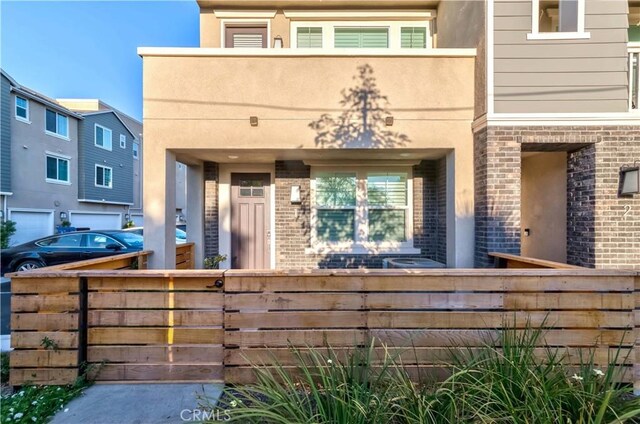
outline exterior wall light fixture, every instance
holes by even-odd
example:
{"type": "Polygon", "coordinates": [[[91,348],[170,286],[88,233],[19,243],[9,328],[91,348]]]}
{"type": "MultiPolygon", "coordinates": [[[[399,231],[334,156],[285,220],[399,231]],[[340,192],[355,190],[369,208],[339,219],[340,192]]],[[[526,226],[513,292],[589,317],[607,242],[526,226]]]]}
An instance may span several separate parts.
{"type": "Polygon", "coordinates": [[[257,127],[259,122],[259,120],[257,116],[250,116],[250,125],[253,127],[257,127]]]}
{"type": "Polygon", "coordinates": [[[301,202],[301,187],[298,185],[294,185],[292,186],[291,187],[291,191],[290,200],[292,204],[302,203],[301,202]]]}
{"type": "Polygon", "coordinates": [[[393,126],[394,124],[394,118],[393,116],[389,116],[385,118],[385,125],[388,126],[393,126]]]}
{"type": "Polygon", "coordinates": [[[130,219],[130,214],[128,213],[127,212],[124,216],[125,221],[129,221],[130,219]]]}
{"type": "Polygon", "coordinates": [[[283,40],[281,36],[279,35],[274,38],[273,48],[278,49],[284,48],[283,47],[283,40]]]}
{"type": "Polygon", "coordinates": [[[639,165],[640,161],[635,161],[633,166],[623,166],[620,170],[620,183],[619,194],[622,196],[626,196],[640,193],[640,167],[639,165]]]}
{"type": "Polygon", "coordinates": [[[68,216],[66,212],[62,211],[61,211],[59,215],[60,216],[60,220],[62,221],[66,220],[68,216]]]}

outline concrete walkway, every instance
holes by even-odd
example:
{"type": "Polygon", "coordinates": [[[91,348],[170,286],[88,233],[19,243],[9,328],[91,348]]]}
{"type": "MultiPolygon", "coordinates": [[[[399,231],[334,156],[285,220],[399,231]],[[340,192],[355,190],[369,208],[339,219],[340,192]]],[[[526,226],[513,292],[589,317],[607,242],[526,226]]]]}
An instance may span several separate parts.
{"type": "Polygon", "coordinates": [[[207,414],[218,414],[220,420],[225,417],[223,411],[217,411],[214,407],[223,389],[223,385],[209,384],[98,384],[87,389],[83,395],[75,399],[66,406],[67,412],[61,411],[55,415],[51,423],[56,424],[142,424],[198,422],[202,417],[203,406],[206,404],[214,410],[207,410],[207,414]]]}

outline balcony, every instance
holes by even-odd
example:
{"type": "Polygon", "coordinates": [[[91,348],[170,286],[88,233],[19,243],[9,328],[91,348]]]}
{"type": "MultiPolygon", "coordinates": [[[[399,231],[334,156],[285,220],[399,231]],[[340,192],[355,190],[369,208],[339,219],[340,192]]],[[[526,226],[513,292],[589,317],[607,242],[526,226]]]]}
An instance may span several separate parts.
{"type": "Polygon", "coordinates": [[[639,101],[640,97],[640,44],[635,43],[630,45],[628,49],[629,59],[629,63],[628,67],[629,71],[629,110],[637,113],[640,109],[639,101]]]}
{"type": "Polygon", "coordinates": [[[431,49],[419,51],[390,51],[386,49],[335,50],[295,49],[141,48],[138,53],[144,58],[144,96],[145,138],[182,154],[201,160],[203,151],[208,151],[207,160],[220,161],[236,154],[221,150],[241,150],[254,156],[242,156],[250,160],[272,161],[274,156],[264,153],[280,151],[280,157],[291,150],[344,149],[452,149],[456,143],[470,139],[470,124],[474,117],[475,49],[431,49]],[[332,125],[344,125],[350,128],[354,122],[361,127],[363,137],[355,137],[346,142],[328,140],[321,131],[332,125]],[[385,137],[370,137],[374,127],[380,129],[385,137]],[[212,149],[220,150],[220,156],[216,157],[212,149]],[[249,117],[255,117],[252,127],[249,117]]]}

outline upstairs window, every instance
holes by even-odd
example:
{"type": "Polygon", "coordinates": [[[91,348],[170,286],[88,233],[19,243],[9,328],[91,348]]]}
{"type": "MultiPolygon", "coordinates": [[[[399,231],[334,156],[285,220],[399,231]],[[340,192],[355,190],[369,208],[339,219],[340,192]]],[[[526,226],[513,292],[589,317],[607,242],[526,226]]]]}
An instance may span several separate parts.
{"type": "Polygon", "coordinates": [[[224,31],[226,48],[267,48],[268,38],[268,29],[266,24],[239,24],[227,24],[224,31]]]}
{"type": "Polygon", "coordinates": [[[133,156],[134,159],[139,159],[139,144],[135,142],[134,142],[132,146],[133,156]]]}
{"type": "Polygon", "coordinates": [[[19,120],[23,121],[28,122],[29,118],[29,103],[27,99],[22,97],[16,96],[15,99],[15,117],[19,120]]]}
{"type": "Polygon", "coordinates": [[[297,30],[297,48],[322,48],[323,46],[322,40],[323,32],[321,27],[298,27],[297,30]]]}
{"type": "Polygon", "coordinates": [[[112,188],[112,168],[99,165],[95,165],[95,184],[97,187],[108,188],[112,188]]]}
{"type": "Polygon", "coordinates": [[[46,109],[45,129],[47,133],[60,136],[64,138],[68,138],[68,117],[49,109],[46,109]]]}
{"type": "Polygon", "coordinates": [[[53,183],[69,183],[69,159],[51,155],[46,155],[46,181],[53,183]]]}
{"type": "Polygon", "coordinates": [[[120,134],[119,139],[120,144],[120,148],[126,149],[126,136],[122,134],[120,134]]]}
{"type": "Polygon", "coordinates": [[[528,39],[544,39],[589,38],[589,34],[584,32],[585,12],[584,0],[532,0],[533,7],[532,12],[533,17],[532,26],[532,33],[528,35],[528,39]]]}
{"type": "Polygon", "coordinates": [[[300,21],[292,22],[291,27],[292,38],[291,43],[292,48],[358,49],[427,49],[432,47],[431,26],[432,21],[428,19],[416,20],[406,21],[391,20],[361,21],[300,21]]]}
{"type": "Polygon", "coordinates": [[[112,131],[108,128],[96,124],[95,127],[94,142],[95,146],[111,151],[112,149],[112,131]]]}
{"type": "Polygon", "coordinates": [[[401,48],[426,48],[427,36],[426,27],[401,27],[401,48]]]}
{"type": "Polygon", "coordinates": [[[358,27],[358,28],[335,28],[334,39],[334,46],[337,48],[389,48],[389,28],[358,27]]]}

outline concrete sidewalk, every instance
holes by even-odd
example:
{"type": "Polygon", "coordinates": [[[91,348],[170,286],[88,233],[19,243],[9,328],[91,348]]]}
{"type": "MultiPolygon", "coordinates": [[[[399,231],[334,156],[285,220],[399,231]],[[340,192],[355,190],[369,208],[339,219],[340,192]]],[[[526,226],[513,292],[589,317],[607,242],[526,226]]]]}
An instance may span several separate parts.
{"type": "MultiPolygon", "coordinates": [[[[51,424],[144,424],[197,422],[202,418],[203,398],[207,397],[209,408],[216,404],[224,385],[212,384],[99,384],[87,389],[83,395],[73,400],[61,411],[54,416],[51,424]]],[[[220,422],[225,416],[223,412],[214,409],[206,413],[218,414],[220,422]]]]}

